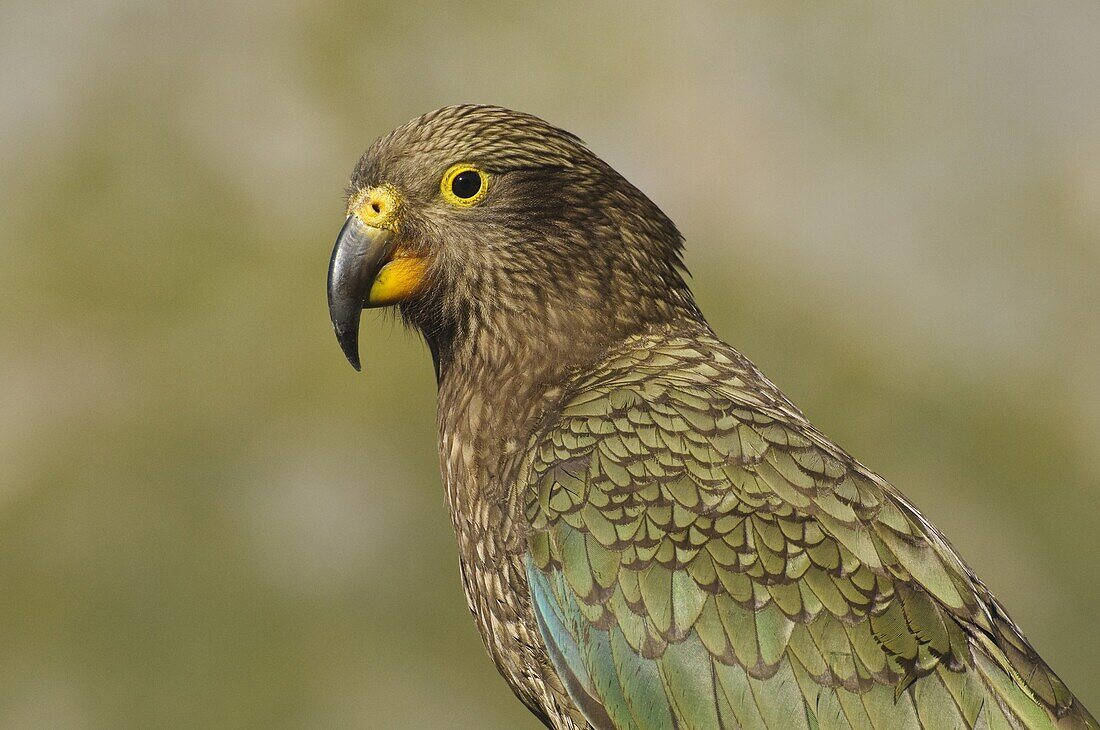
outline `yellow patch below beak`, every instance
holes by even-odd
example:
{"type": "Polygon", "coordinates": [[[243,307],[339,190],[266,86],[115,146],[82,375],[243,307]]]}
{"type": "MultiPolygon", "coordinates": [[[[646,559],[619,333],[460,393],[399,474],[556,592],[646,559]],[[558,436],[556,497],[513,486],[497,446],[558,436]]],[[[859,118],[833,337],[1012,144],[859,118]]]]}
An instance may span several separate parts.
{"type": "Polygon", "coordinates": [[[367,305],[372,308],[392,305],[420,292],[423,287],[428,262],[422,257],[404,256],[398,255],[382,267],[374,281],[369,293],[367,305]]]}

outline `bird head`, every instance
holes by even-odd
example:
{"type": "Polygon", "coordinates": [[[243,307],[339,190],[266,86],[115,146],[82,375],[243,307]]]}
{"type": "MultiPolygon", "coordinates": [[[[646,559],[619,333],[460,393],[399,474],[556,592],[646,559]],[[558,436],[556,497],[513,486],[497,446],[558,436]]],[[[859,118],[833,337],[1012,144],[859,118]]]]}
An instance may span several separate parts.
{"type": "Polygon", "coordinates": [[[346,219],[331,256],[328,280],[328,306],[338,341],[351,364],[359,370],[358,329],[362,309],[398,305],[405,321],[421,331],[432,347],[438,371],[440,353],[472,339],[475,332],[529,333],[536,339],[565,345],[587,339],[611,337],[696,310],[683,277],[680,234],[658,207],[571,134],[530,115],[490,106],[467,105],[442,108],[413,120],[375,142],[356,164],[348,187],[346,219]]]}

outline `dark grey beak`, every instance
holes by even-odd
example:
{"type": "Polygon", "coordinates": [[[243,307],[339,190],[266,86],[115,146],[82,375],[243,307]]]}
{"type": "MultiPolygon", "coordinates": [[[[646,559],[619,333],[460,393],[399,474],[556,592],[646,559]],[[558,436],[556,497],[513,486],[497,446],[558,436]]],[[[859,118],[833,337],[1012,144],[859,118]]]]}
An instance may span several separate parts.
{"type": "Polygon", "coordinates": [[[359,326],[362,309],[367,306],[372,285],[392,252],[392,234],[390,230],[366,225],[358,216],[351,214],[341,229],[333,250],[328,271],[328,303],[330,315],[337,339],[347,359],[358,372],[361,368],[358,347],[359,326]]]}

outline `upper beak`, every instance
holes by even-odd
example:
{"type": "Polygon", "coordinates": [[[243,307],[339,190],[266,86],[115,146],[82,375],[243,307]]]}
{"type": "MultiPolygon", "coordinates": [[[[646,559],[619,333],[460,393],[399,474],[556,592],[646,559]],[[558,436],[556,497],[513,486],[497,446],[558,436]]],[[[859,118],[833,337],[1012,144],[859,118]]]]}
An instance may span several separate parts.
{"type": "Polygon", "coordinates": [[[379,273],[393,252],[393,234],[391,230],[367,225],[354,213],[348,217],[339,234],[332,253],[328,273],[328,306],[337,339],[347,359],[358,372],[361,368],[358,350],[359,325],[362,309],[369,304],[371,290],[379,273]]]}

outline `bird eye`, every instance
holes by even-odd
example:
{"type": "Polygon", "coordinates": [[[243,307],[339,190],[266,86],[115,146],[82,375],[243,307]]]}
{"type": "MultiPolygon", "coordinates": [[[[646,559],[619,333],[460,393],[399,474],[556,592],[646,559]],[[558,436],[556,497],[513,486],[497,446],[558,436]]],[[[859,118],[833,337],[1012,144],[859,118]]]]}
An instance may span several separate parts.
{"type": "Polygon", "coordinates": [[[448,202],[461,207],[469,207],[480,201],[485,195],[487,191],[488,175],[482,171],[468,164],[458,164],[448,169],[441,182],[441,193],[448,202]]]}
{"type": "Polygon", "coordinates": [[[473,197],[480,191],[481,185],[481,179],[479,174],[474,171],[465,171],[454,177],[452,181],[451,188],[453,193],[458,197],[464,199],[468,199],[473,197]]]}

